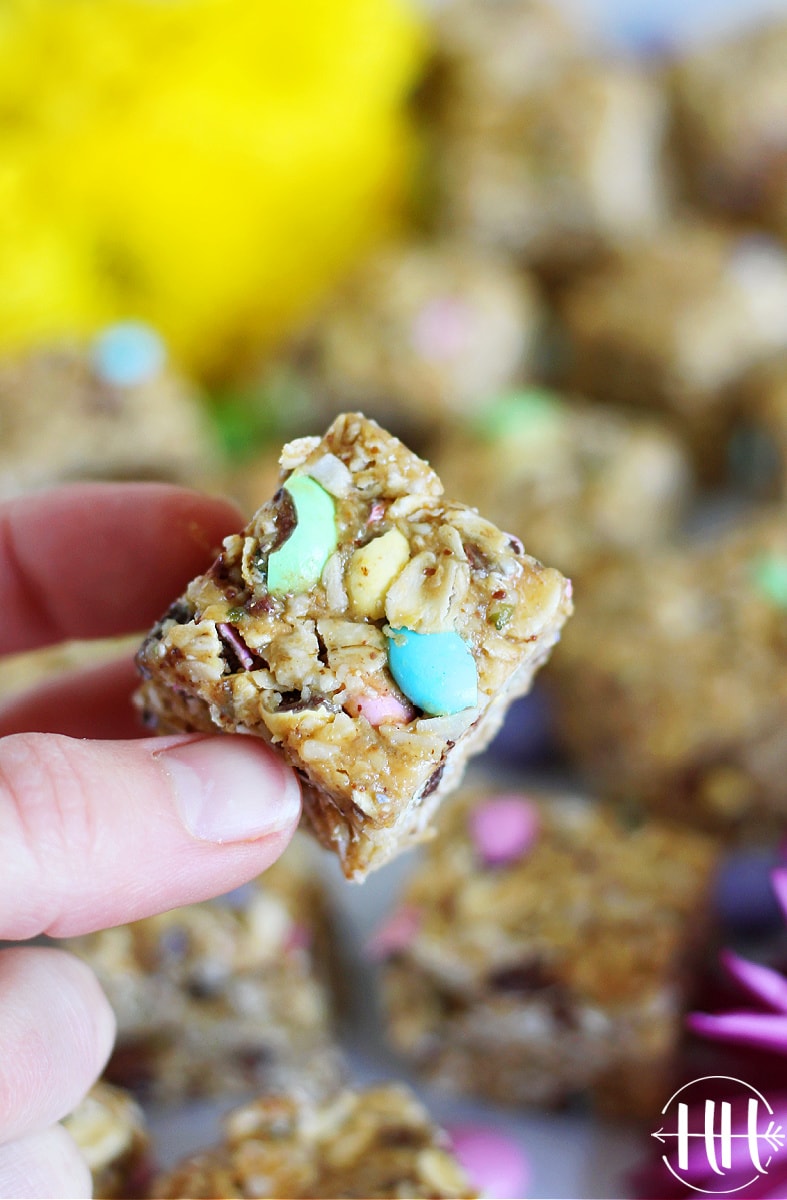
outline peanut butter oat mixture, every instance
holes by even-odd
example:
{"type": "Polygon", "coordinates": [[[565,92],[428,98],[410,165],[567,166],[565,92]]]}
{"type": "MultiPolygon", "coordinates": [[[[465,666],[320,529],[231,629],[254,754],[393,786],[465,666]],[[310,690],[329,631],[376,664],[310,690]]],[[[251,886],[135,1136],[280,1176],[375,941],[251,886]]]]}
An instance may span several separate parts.
{"type": "Polygon", "coordinates": [[[149,1177],[148,1151],[149,1139],[144,1114],[133,1098],[120,1089],[99,1080],[71,1114],[62,1123],[75,1142],[91,1171],[94,1196],[103,1199],[140,1195],[149,1177]]]}
{"type": "Polygon", "coordinates": [[[84,348],[65,346],[59,349],[37,351],[4,360],[0,365],[0,498],[4,499],[44,486],[82,479],[158,479],[194,485],[208,478],[215,467],[216,455],[212,437],[194,390],[169,369],[124,387],[102,377],[84,348]]]}
{"type": "Polygon", "coordinates": [[[528,549],[578,580],[600,559],[612,553],[629,553],[665,540],[684,519],[692,489],[692,474],[683,444],[664,421],[531,387],[504,394],[472,422],[456,423],[442,439],[434,464],[448,489],[482,506],[494,521],[504,520],[528,530],[528,549]]]}
{"type": "Polygon", "coordinates": [[[636,797],[648,810],[737,839],[763,841],[783,829],[787,810],[784,780],[787,773],[787,677],[783,668],[787,649],[787,530],[782,508],[765,508],[702,543],[690,542],[636,561],[609,563],[585,583],[578,619],[571,626],[551,681],[561,736],[579,769],[606,794],[618,798],[636,797]]]}
{"type": "Polygon", "coordinates": [[[163,732],[218,729],[255,734],[278,747],[304,780],[305,812],[317,839],[337,853],[347,877],[358,880],[405,847],[429,835],[431,818],[441,798],[460,778],[467,756],[483,748],[498,728],[510,700],[527,691],[572,610],[569,581],[526,554],[518,537],[502,532],[472,509],[447,499],[436,473],[399,441],[359,414],[344,414],[334,422],[323,439],[304,438],[285,447],[281,460],[284,484],[241,533],[225,539],[224,550],[205,575],[195,579],[147,638],[137,658],[144,679],[136,699],[147,727],[163,732]]]}
{"type": "Polygon", "coordinates": [[[437,1083],[455,1092],[480,1094],[506,1103],[555,1104],[589,1089],[597,1105],[618,1115],[649,1114],[661,1101],[681,1033],[686,994],[688,958],[705,929],[704,915],[715,858],[714,843],[701,835],[655,821],[634,824],[571,794],[537,791],[500,793],[470,791],[448,802],[440,816],[439,833],[405,888],[400,907],[371,945],[386,962],[383,978],[392,1041],[437,1083]]]}
{"type": "Polygon", "coordinates": [[[231,1113],[225,1122],[226,1140],[222,1146],[193,1156],[155,1181],[151,1194],[155,1197],[296,1198],[323,1198],[352,1197],[451,1200],[475,1195],[447,1146],[447,1137],[432,1122],[419,1101],[402,1085],[386,1085],[359,1092],[345,1090],[320,1107],[293,1095],[263,1097],[231,1113]]]}
{"type": "Polygon", "coordinates": [[[64,946],[87,962],[97,976],[115,1012],[118,1027],[117,1042],[107,1070],[108,1078],[160,1103],[178,1103],[191,1096],[238,1094],[261,1088],[298,1086],[319,1095],[337,1088],[343,1073],[333,1034],[327,984],[322,974],[324,902],[315,871],[316,847],[298,837],[285,854],[262,878],[215,900],[190,905],[129,924],[68,940],[64,946]]]}

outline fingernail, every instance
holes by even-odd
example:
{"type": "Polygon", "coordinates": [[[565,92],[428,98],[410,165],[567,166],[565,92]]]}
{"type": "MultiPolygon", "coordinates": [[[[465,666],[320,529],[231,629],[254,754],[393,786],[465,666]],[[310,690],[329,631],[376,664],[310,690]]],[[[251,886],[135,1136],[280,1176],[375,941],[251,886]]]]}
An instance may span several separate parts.
{"type": "Polygon", "coordinates": [[[155,755],[174,785],[177,808],[183,823],[191,835],[200,840],[217,843],[253,840],[287,829],[298,821],[301,802],[300,786],[294,773],[261,742],[246,737],[214,737],[166,749],[155,755]]]}

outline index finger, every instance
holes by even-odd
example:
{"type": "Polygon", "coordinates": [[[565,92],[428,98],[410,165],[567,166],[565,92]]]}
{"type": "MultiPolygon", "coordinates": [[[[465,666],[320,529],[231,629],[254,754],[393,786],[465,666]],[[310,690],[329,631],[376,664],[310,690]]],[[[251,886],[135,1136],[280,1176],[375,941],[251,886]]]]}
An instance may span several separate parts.
{"type": "Polygon", "coordinates": [[[73,638],[107,637],[143,629],[157,619],[193,576],[207,568],[223,537],[243,526],[243,517],[231,503],[170,485],[150,483],[130,484],[80,483],[15,499],[0,506],[0,593],[4,615],[0,627],[0,654],[25,650],[73,638]]]}

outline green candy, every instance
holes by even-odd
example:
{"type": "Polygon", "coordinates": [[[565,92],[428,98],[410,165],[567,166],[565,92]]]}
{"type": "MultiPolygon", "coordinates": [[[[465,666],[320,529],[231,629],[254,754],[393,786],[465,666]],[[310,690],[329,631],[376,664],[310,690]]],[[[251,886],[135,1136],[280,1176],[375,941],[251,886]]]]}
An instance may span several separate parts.
{"type": "Polygon", "coordinates": [[[764,554],[752,561],[750,568],[752,580],[757,590],[764,599],[779,608],[787,609],[787,558],[774,554],[764,554]]]}
{"type": "Polygon", "coordinates": [[[556,428],[563,420],[563,410],[561,401],[555,394],[541,388],[529,388],[499,396],[475,417],[474,429],[478,436],[487,441],[497,441],[511,437],[522,437],[556,428]]]}
{"type": "Polygon", "coordinates": [[[325,564],[337,546],[337,536],[334,500],[316,481],[305,475],[290,477],[283,486],[290,496],[295,507],[297,522],[295,528],[285,542],[269,555],[267,569],[267,586],[270,593],[279,595],[308,590],[319,581],[325,564]]]}

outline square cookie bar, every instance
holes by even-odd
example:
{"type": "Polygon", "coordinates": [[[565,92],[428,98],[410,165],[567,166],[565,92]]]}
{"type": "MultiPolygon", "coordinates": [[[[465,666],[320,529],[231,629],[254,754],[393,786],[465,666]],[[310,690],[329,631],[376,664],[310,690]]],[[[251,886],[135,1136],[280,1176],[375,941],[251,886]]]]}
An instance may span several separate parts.
{"type": "Polygon", "coordinates": [[[784,148],[787,137],[787,22],[783,18],[754,22],[738,35],[705,41],[677,60],[669,74],[673,108],[672,137],[681,168],[693,199],[709,209],[769,221],[778,195],[787,200],[784,148]]]}
{"type": "Polygon", "coordinates": [[[701,835],[651,821],[635,827],[587,801],[567,794],[472,791],[449,802],[441,814],[440,831],[406,886],[400,908],[371,941],[369,952],[385,960],[383,984],[392,1042],[436,1083],[455,1092],[479,1094],[504,1103],[554,1105],[588,1090],[598,1108],[620,1115],[652,1115],[663,1103],[681,1030],[690,954],[704,930],[703,911],[714,860],[713,843],[701,835]]]}
{"type": "Polygon", "coordinates": [[[296,1094],[264,1096],[229,1114],[225,1121],[225,1139],[223,1145],[192,1156],[154,1181],[151,1196],[159,1198],[265,1197],[269,1198],[402,1197],[452,1200],[476,1195],[448,1148],[448,1137],[434,1125],[420,1102],[402,1085],[381,1085],[362,1091],[344,1090],[319,1106],[296,1094]]]}
{"type": "Polygon", "coordinates": [[[93,1181],[93,1195],[101,1200],[143,1195],[149,1179],[149,1136],[143,1111],[131,1096],[121,1089],[99,1081],[63,1123],[88,1165],[93,1181]]]}
{"type": "Polygon", "coordinates": [[[783,668],[787,649],[787,526],[782,508],[761,511],[710,538],[601,568],[584,584],[582,607],[561,648],[560,660],[550,680],[558,729],[566,749],[594,787],[612,797],[640,802],[649,810],[737,839],[762,840],[782,832],[787,818],[787,738],[787,676],[783,668]]]}
{"type": "Polygon", "coordinates": [[[189,1096],[240,1093],[254,1088],[290,1086],[294,1081],[320,1095],[338,1085],[342,1074],[338,1052],[333,1043],[327,990],[319,968],[323,924],[322,895],[315,878],[314,845],[300,838],[263,877],[218,899],[175,910],[127,925],[68,940],[66,946],[90,964],[110,1000],[119,1024],[116,1047],[106,1077],[158,1102],[171,1103],[189,1096]]]}
{"type": "MultiPolygon", "coordinates": [[[[272,397],[287,385],[310,398],[317,429],[344,409],[357,405],[398,435],[422,444],[424,438],[437,432],[458,413],[471,412],[485,396],[534,370],[545,314],[535,282],[495,252],[448,239],[429,242],[410,241],[390,246],[365,260],[330,299],[330,304],[297,342],[287,359],[268,368],[261,381],[272,397]]],[[[279,411],[296,416],[295,402],[279,411]]]]}
{"type": "Polygon", "coordinates": [[[0,364],[0,500],[44,486],[81,479],[159,479],[195,485],[205,481],[216,467],[217,447],[194,388],[167,366],[167,349],[153,330],[133,322],[105,328],[91,344],[66,344],[4,359],[0,364]]]}
{"type": "Polygon", "coordinates": [[[709,477],[718,475],[724,462],[725,443],[733,418],[732,385],[751,367],[787,347],[787,255],[777,240],[755,235],[735,236],[712,226],[686,222],[673,224],[659,238],[622,251],[568,288],[560,301],[572,350],[566,383],[600,401],[654,408],[670,415],[691,443],[698,464],[709,477]]]}
{"type": "Polygon", "coordinates": [[[539,559],[551,562],[575,579],[583,576],[601,556],[612,553],[630,553],[663,540],[674,531],[687,510],[692,474],[686,451],[677,436],[661,421],[537,388],[524,388],[501,395],[470,421],[456,422],[442,440],[434,464],[448,491],[478,505],[496,522],[505,521],[528,530],[528,547],[539,559]]]}
{"type": "Polygon", "coordinates": [[[336,419],[323,438],[305,438],[284,447],[284,484],[241,533],[225,540],[224,551],[204,575],[194,580],[145,641],[137,659],[145,680],[136,698],[147,727],[161,731],[221,729],[255,734],[279,748],[303,780],[305,813],[316,838],[337,853],[347,878],[358,880],[404,848],[429,836],[431,817],[443,795],[458,783],[468,755],[482,749],[499,727],[510,700],[528,690],[535,671],[545,661],[571,609],[570,581],[526,554],[520,541],[483,519],[477,511],[447,499],[436,473],[391,435],[357,413],[336,419]]]}
{"type": "MultiPolygon", "coordinates": [[[[435,119],[433,146],[438,227],[470,242],[496,247],[550,277],[567,275],[633,238],[650,237],[668,219],[669,199],[665,168],[666,96],[656,74],[622,62],[580,53],[568,40],[558,47],[555,33],[542,28],[522,55],[505,36],[521,4],[478,1],[445,7],[437,41],[438,68],[433,84],[435,119]],[[492,39],[478,28],[498,30],[497,54],[480,63],[492,39]]],[[[532,26],[535,6],[527,5],[532,26]]]]}

